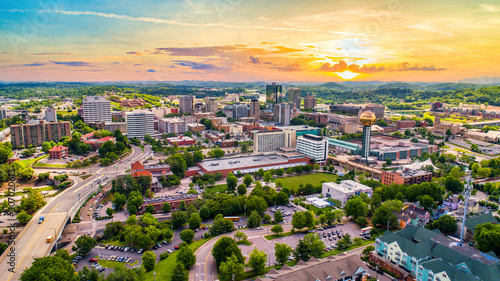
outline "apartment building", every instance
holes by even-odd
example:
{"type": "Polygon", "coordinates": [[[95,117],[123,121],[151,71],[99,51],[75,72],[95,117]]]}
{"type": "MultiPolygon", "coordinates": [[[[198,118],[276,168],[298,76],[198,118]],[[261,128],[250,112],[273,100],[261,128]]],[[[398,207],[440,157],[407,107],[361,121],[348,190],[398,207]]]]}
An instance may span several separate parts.
{"type": "Polygon", "coordinates": [[[147,111],[135,111],[126,114],[127,136],[130,138],[136,138],[143,139],[145,135],[153,136],[155,132],[154,129],[154,113],[147,111]]]}
{"type": "Polygon", "coordinates": [[[23,146],[26,147],[30,145],[36,146],[40,146],[43,142],[50,141],[59,142],[62,137],[67,136],[71,137],[71,126],[69,121],[59,122],[47,123],[43,120],[39,120],[39,123],[31,124],[10,125],[11,135],[11,142],[13,147],[19,147],[23,146]]]}
{"type": "Polygon", "coordinates": [[[100,121],[108,122],[112,122],[111,111],[111,106],[110,101],[103,96],[87,96],[83,101],[83,117],[85,122],[102,122],[100,121]]]}
{"type": "Polygon", "coordinates": [[[256,153],[263,152],[276,151],[283,147],[296,147],[296,142],[295,131],[291,130],[271,130],[267,131],[258,131],[254,133],[254,152],[256,153]]]}
{"type": "Polygon", "coordinates": [[[298,137],[296,141],[297,151],[311,158],[316,160],[316,162],[322,162],[326,160],[328,151],[328,141],[325,139],[323,137],[309,134],[305,134],[298,137]]]}

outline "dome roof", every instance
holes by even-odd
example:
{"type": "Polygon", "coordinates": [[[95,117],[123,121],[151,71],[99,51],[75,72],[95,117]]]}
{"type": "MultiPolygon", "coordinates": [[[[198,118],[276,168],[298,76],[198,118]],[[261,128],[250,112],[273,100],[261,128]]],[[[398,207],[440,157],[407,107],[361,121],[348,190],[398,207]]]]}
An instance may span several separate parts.
{"type": "Polygon", "coordinates": [[[376,120],[376,118],[375,114],[371,111],[364,111],[360,116],[360,123],[365,126],[370,126],[374,124],[376,120]]]}

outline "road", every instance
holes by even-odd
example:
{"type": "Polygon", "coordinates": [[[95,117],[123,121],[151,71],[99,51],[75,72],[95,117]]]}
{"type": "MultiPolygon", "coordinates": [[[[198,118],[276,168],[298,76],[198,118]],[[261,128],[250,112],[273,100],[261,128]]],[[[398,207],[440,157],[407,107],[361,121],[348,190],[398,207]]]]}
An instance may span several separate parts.
{"type": "MultiPolygon", "coordinates": [[[[131,167],[129,162],[146,159],[151,153],[150,145],[146,147],[144,153],[139,147],[133,146],[133,152],[118,164],[112,168],[108,168],[96,167],[91,169],[93,175],[85,180],[77,177],[71,177],[75,183],[73,186],[68,188],[52,199],[49,203],[36,213],[30,221],[16,238],[15,245],[15,274],[8,271],[11,266],[7,262],[10,260],[4,256],[9,252],[7,249],[0,259],[0,272],[2,272],[2,280],[18,280],[24,269],[30,266],[34,258],[49,255],[55,241],[47,244],[46,239],[49,235],[59,237],[67,221],[70,219],[68,213],[74,206],[80,206],[85,200],[89,196],[98,189],[98,185],[94,181],[107,175],[110,175],[110,180],[115,176],[124,172],[131,167]],[[46,217],[42,224],[38,224],[38,219],[42,216],[46,217]]],[[[36,169],[36,172],[41,173],[54,169],[36,169]]]]}

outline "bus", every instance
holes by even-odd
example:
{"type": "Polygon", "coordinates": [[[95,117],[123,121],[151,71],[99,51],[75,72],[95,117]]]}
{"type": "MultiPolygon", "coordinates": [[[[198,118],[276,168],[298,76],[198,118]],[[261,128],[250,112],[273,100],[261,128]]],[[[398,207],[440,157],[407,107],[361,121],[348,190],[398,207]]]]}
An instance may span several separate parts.
{"type": "Polygon", "coordinates": [[[225,217],[223,218],[228,219],[234,222],[238,222],[240,221],[240,217],[236,216],[227,216],[229,217],[225,217]]]}
{"type": "Polygon", "coordinates": [[[48,236],[46,239],[47,244],[48,243],[52,242],[53,238],[52,236],[48,236]]]}
{"type": "Polygon", "coordinates": [[[370,231],[374,228],[370,226],[368,227],[362,228],[360,232],[360,236],[366,236],[370,234],[370,231]]]}

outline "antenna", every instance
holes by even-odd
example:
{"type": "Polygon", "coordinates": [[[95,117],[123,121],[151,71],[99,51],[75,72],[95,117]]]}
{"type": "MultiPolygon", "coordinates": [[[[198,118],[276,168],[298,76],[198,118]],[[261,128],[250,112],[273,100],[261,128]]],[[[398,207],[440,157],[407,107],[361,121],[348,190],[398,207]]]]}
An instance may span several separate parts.
{"type": "Polygon", "coordinates": [[[467,210],[467,206],[470,194],[471,188],[471,172],[472,171],[468,170],[468,181],[464,191],[465,199],[463,216],[461,233],[460,236],[460,246],[463,246],[463,242],[465,227],[466,214],[467,210]]]}

